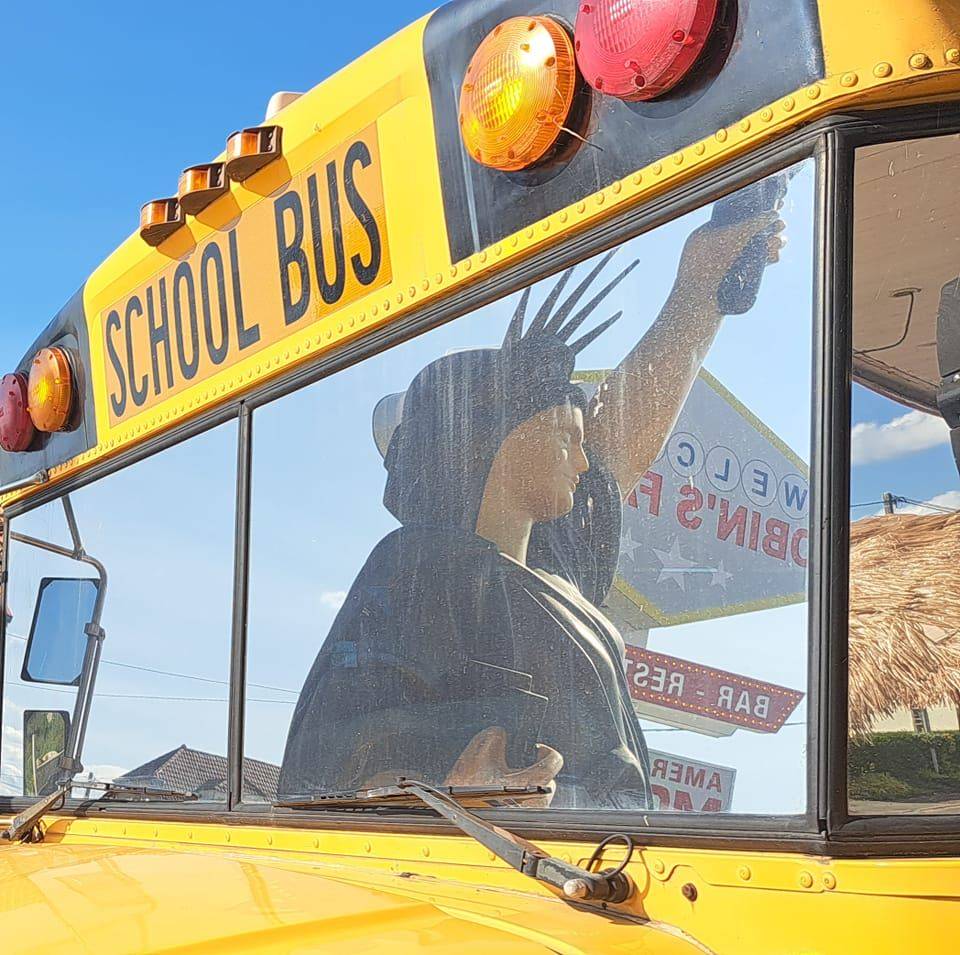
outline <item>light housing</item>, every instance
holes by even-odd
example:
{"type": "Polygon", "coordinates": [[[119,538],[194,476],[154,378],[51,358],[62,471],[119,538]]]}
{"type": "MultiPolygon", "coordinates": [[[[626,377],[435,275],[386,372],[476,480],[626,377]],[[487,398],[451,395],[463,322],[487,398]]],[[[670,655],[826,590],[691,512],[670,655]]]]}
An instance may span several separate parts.
{"type": "Polygon", "coordinates": [[[27,377],[21,373],[11,373],[3,376],[0,380],[0,448],[9,452],[18,452],[27,450],[36,431],[28,410],[28,384],[27,377]]]}
{"type": "Polygon", "coordinates": [[[229,183],[227,179],[224,162],[214,162],[201,164],[187,168],[181,174],[178,187],[178,197],[181,209],[184,213],[195,215],[229,190],[229,183]]]}
{"type": "Polygon", "coordinates": [[[576,21],[574,43],[578,65],[586,81],[597,91],[627,100],[650,100],[665,93],[687,75],[704,49],[716,22],[719,0],[586,0],[580,4],[576,21]]]}
{"type": "Polygon", "coordinates": [[[241,182],[281,156],[281,127],[272,125],[247,128],[233,133],[227,138],[225,169],[229,179],[241,182]]]}
{"type": "Polygon", "coordinates": [[[140,212],[140,237],[151,246],[157,246],[184,224],[179,203],[176,197],[150,200],[143,205],[140,212]]]}
{"type": "Polygon", "coordinates": [[[67,426],[74,397],[73,374],[66,352],[58,347],[47,347],[40,349],[31,361],[28,383],[28,406],[29,414],[36,429],[45,432],[54,432],[62,430],[67,426]]]}
{"type": "Polygon", "coordinates": [[[475,161],[496,169],[511,171],[527,168],[543,158],[553,147],[570,113],[577,81],[573,44],[566,30],[549,16],[513,17],[502,22],[481,41],[465,72],[459,103],[459,119],[463,141],[468,152],[475,161]]]}

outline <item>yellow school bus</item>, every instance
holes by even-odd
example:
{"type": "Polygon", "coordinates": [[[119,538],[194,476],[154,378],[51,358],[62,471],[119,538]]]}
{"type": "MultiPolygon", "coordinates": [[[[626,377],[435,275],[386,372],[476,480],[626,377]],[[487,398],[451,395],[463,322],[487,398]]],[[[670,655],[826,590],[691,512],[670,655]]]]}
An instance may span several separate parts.
{"type": "Polygon", "coordinates": [[[306,92],[274,95],[261,125],[228,131],[219,157],[185,157],[169,192],[130,212],[135,231],[92,273],[0,383],[0,482],[3,607],[0,930],[4,951],[473,951],[797,953],[955,952],[960,936],[960,234],[960,4],[938,0],[453,0],[306,92]]]}

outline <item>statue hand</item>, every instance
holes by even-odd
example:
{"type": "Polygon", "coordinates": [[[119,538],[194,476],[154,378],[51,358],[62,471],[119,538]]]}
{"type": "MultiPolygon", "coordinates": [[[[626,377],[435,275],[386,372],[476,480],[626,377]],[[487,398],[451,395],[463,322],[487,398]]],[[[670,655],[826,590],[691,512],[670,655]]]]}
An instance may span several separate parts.
{"type": "Polygon", "coordinates": [[[709,222],[699,227],[690,234],[683,249],[672,294],[687,308],[717,310],[717,292],[721,282],[752,239],[760,233],[766,236],[767,264],[777,262],[787,239],[783,234],[785,224],[776,210],[768,210],[748,219],[723,226],[709,222]]]}
{"type": "Polygon", "coordinates": [[[556,777],[563,765],[563,758],[555,749],[542,744],[537,744],[538,760],[528,767],[517,769],[508,768],[506,761],[506,732],[502,727],[494,726],[479,732],[466,747],[444,781],[445,786],[541,786],[549,791],[542,799],[523,802],[525,806],[548,806],[553,797],[556,777]]]}

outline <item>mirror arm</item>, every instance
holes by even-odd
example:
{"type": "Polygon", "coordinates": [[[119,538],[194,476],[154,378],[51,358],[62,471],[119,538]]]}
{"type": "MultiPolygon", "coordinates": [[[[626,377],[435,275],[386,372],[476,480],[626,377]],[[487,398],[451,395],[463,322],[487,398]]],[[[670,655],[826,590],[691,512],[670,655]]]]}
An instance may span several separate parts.
{"type": "MultiPolygon", "coordinates": [[[[107,584],[107,572],[102,562],[84,552],[73,509],[68,496],[63,496],[63,505],[74,548],[70,549],[27,535],[11,531],[8,536],[12,540],[88,564],[97,571],[99,584],[91,621],[83,628],[87,636],[87,643],[70,730],[64,753],[61,758],[56,792],[69,794],[74,777],[83,769],[81,758],[86,729],[105,633],[100,623],[104,604],[107,584]]],[[[45,797],[21,815],[34,821],[52,806],[55,801],[45,797]]],[[[12,826],[3,834],[7,838],[12,838],[8,833],[16,827],[12,826]]]]}

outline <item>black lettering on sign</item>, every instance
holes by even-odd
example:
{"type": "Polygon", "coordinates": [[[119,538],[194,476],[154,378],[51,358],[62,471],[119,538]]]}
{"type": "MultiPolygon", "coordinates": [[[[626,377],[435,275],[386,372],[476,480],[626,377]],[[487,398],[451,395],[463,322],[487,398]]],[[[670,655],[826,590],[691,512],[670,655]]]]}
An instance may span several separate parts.
{"type": "Polygon", "coordinates": [[[289,325],[299,320],[305,312],[309,304],[310,292],[310,278],[307,259],[302,247],[304,226],[302,202],[298,193],[292,190],[278,197],[274,206],[281,288],[285,324],[289,325]],[[299,297],[295,303],[292,298],[292,286],[290,272],[294,265],[299,270],[301,289],[299,297]],[[290,212],[293,219],[293,237],[291,242],[287,240],[284,222],[284,212],[290,212]]]}
{"type": "Polygon", "coordinates": [[[236,231],[232,229],[229,234],[229,252],[238,346],[240,352],[257,343],[261,336],[259,322],[249,326],[245,326],[242,299],[242,291],[236,231]]]}
{"type": "Polygon", "coordinates": [[[119,383],[119,394],[111,390],[110,401],[113,412],[117,417],[122,416],[126,408],[127,394],[125,372],[114,341],[114,334],[121,330],[121,322],[119,314],[116,310],[110,310],[105,323],[105,338],[108,355],[119,383]]]}
{"type": "Polygon", "coordinates": [[[327,264],[323,248],[324,232],[321,221],[316,176],[311,174],[307,179],[311,229],[316,273],[318,280],[321,297],[326,304],[334,304],[342,297],[345,284],[345,260],[336,163],[331,161],[326,168],[327,188],[330,210],[330,228],[332,240],[335,273],[332,283],[327,280],[327,264]]]}
{"type": "Polygon", "coordinates": [[[140,384],[137,383],[137,375],[134,365],[133,336],[131,319],[135,316],[143,318],[143,308],[139,297],[135,295],[128,300],[125,312],[124,327],[124,336],[126,340],[127,371],[131,397],[135,405],[142,406],[146,399],[147,393],[147,375],[143,374],[140,379],[140,384]]]}
{"type": "Polygon", "coordinates": [[[370,245],[370,262],[364,263],[358,252],[350,258],[354,272],[360,284],[369,285],[375,280],[380,269],[381,259],[381,240],[375,217],[357,189],[354,176],[354,166],[358,163],[364,168],[368,168],[372,161],[368,146],[362,141],[357,141],[351,145],[346,155],[344,170],[344,187],[348,204],[357,218],[366,234],[370,245]]]}
{"type": "Polygon", "coordinates": [[[216,365],[222,364],[226,358],[229,348],[229,321],[225,278],[222,255],[216,242],[210,242],[203,250],[200,266],[201,296],[205,342],[211,362],[216,365]],[[214,268],[219,319],[219,344],[215,344],[212,312],[210,298],[209,276],[211,263],[214,268]]]}
{"type": "Polygon", "coordinates": [[[153,288],[148,286],[146,291],[148,324],[154,389],[154,394],[158,396],[161,392],[161,386],[158,356],[158,350],[162,345],[166,375],[166,389],[172,388],[174,380],[173,373],[165,278],[161,277],[158,284],[158,294],[160,319],[158,324],[155,314],[153,288]]]}
{"type": "Polygon", "coordinates": [[[193,274],[188,262],[181,262],[176,269],[173,284],[174,318],[177,346],[178,362],[182,378],[191,381],[196,374],[199,366],[200,352],[195,288],[193,274]],[[187,320],[189,324],[191,357],[187,358],[185,347],[183,329],[183,302],[181,286],[185,286],[187,298],[187,320]]]}

